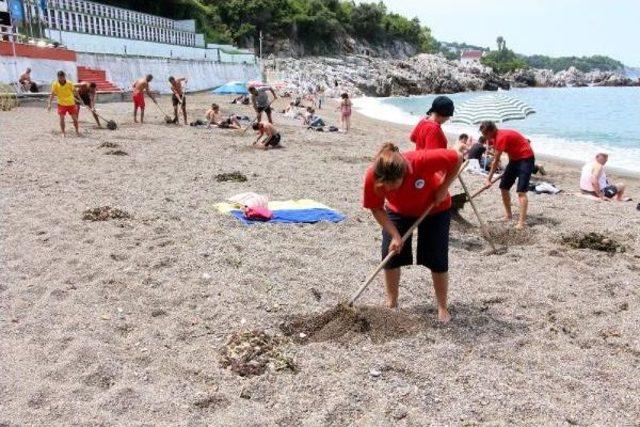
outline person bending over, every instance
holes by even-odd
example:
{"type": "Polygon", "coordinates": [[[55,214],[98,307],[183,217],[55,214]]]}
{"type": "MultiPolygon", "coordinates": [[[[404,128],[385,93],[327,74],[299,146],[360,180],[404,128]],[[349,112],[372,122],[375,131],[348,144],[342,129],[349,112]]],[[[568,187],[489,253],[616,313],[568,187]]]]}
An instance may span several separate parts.
{"type": "Polygon", "coordinates": [[[253,144],[253,145],[263,149],[274,148],[279,148],[280,144],[281,136],[272,123],[264,121],[263,122],[255,123],[252,126],[253,129],[258,132],[257,138],[253,144]]]}
{"type": "Polygon", "coordinates": [[[153,79],[153,75],[149,74],[144,77],[142,77],[134,82],[132,86],[133,90],[133,94],[132,98],[134,106],[134,111],[133,115],[135,123],[138,123],[137,116],[138,109],[140,109],[140,124],[144,123],[145,101],[144,94],[146,93],[152,100],[152,101],[156,102],[153,96],[150,91],[150,83],[153,79]]]}
{"type": "Polygon", "coordinates": [[[179,104],[182,112],[185,126],[187,123],[186,100],[184,95],[184,91],[183,84],[187,82],[186,78],[182,77],[176,78],[170,75],[169,80],[172,93],[172,103],[174,111],[174,123],[179,124],[178,113],[179,104]]]}
{"type": "Polygon", "coordinates": [[[258,88],[254,86],[250,86],[248,90],[251,95],[251,102],[257,114],[256,122],[260,123],[262,119],[262,112],[266,113],[269,123],[273,123],[272,114],[271,103],[277,99],[277,96],[274,90],[270,87],[266,86],[258,88]],[[271,101],[269,98],[268,91],[272,94],[273,98],[271,101]]]}
{"type": "Polygon", "coordinates": [[[437,301],[438,319],[443,323],[449,322],[450,318],[447,305],[448,277],[448,259],[451,198],[448,191],[450,185],[456,177],[463,158],[457,151],[444,149],[423,150],[400,153],[396,145],[387,142],[379,151],[365,175],[363,207],[371,210],[372,215],[382,228],[382,241],[381,254],[383,259],[391,252],[395,253],[385,267],[386,304],[388,308],[397,308],[401,271],[401,267],[413,264],[411,236],[403,244],[402,236],[427,209],[431,207],[430,213],[418,227],[417,240],[417,264],[430,268],[437,301]]]}
{"type": "Polygon", "coordinates": [[[534,153],[528,140],[517,131],[505,129],[498,130],[494,122],[486,121],[480,124],[480,131],[490,145],[494,145],[495,155],[490,170],[485,182],[487,188],[492,185],[492,178],[498,167],[502,153],[507,153],[509,160],[500,181],[500,186],[505,213],[505,220],[512,220],[512,215],[510,190],[517,180],[517,191],[520,214],[516,228],[521,229],[525,227],[528,207],[528,199],[527,194],[530,180],[535,164],[534,153]]]}
{"type": "Polygon", "coordinates": [[[97,96],[97,86],[95,82],[81,82],[76,85],[75,86],[77,90],[78,97],[82,104],[89,108],[99,128],[102,128],[99,118],[95,111],[95,107],[97,96]]]}

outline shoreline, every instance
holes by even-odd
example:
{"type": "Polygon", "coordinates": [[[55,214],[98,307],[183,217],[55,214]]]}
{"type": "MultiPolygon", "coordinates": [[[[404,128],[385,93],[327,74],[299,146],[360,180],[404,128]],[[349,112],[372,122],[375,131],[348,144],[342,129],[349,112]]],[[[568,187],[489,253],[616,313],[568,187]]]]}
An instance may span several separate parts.
{"type": "MultiPolygon", "coordinates": [[[[415,124],[408,123],[411,121],[417,123],[425,114],[419,115],[407,112],[394,105],[382,105],[382,100],[390,98],[403,98],[399,97],[376,98],[372,97],[359,97],[354,99],[354,111],[361,116],[365,118],[387,124],[392,124],[405,127],[409,133],[415,124]],[[383,116],[396,118],[396,120],[386,120],[379,118],[383,116]]],[[[579,173],[579,168],[583,166],[585,161],[550,153],[543,153],[538,149],[534,149],[536,158],[542,160],[563,166],[572,166],[577,168],[577,173],[579,173]]],[[[457,136],[463,132],[467,133],[474,132],[473,136],[477,138],[477,127],[452,123],[448,123],[443,126],[443,130],[449,140],[450,144],[454,144],[457,140],[457,136]],[[457,131],[450,127],[457,127],[461,129],[457,131]]],[[[640,179],[640,170],[637,171],[618,166],[612,166],[608,165],[607,170],[612,173],[621,177],[636,179],[640,179]]],[[[436,96],[436,94],[430,95],[417,95],[414,97],[436,96]]],[[[535,88],[538,89],[567,89],[565,88],[535,88]]],[[[475,91],[473,92],[483,93],[487,91],[475,91]]],[[[522,132],[526,135],[528,132],[522,132]]]]}

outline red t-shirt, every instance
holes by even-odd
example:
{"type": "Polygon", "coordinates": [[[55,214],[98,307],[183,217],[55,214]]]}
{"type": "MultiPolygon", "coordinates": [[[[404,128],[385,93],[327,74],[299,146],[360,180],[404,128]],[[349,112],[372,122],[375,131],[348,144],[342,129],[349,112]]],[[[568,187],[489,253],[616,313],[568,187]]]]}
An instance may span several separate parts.
{"type": "MultiPolygon", "coordinates": [[[[373,166],[368,169],[365,175],[364,188],[363,207],[369,209],[380,209],[384,207],[386,201],[387,208],[395,213],[410,217],[419,217],[433,201],[435,192],[442,182],[444,174],[454,171],[458,162],[458,153],[454,150],[440,149],[405,152],[402,154],[409,164],[409,169],[400,188],[396,190],[387,192],[382,188],[376,188],[373,166]]],[[[451,198],[449,194],[442,203],[431,210],[431,215],[451,208],[451,198]]]]}
{"type": "Polygon", "coordinates": [[[410,140],[416,144],[416,150],[429,149],[447,149],[448,141],[442,129],[440,124],[424,117],[414,128],[410,136],[410,140]]]}
{"type": "Polygon", "coordinates": [[[523,135],[516,131],[507,129],[499,129],[495,138],[494,148],[499,151],[506,152],[510,161],[515,161],[534,157],[534,153],[528,140],[523,135]]]}

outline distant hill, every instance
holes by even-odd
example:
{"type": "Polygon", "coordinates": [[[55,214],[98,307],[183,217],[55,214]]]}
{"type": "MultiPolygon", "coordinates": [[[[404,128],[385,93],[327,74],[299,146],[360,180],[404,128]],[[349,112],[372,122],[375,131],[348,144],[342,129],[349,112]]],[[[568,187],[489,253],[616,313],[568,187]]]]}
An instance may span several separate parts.
{"type": "Polygon", "coordinates": [[[583,72],[598,71],[619,71],[624,69],[624,64],[616,60],[609,57],[600,55],[577,57],[573,56],[569,57],[551,57],[543,55],[533,55],[531,56],[521,56],[527,65],[533,68],[539,68],[550,69],[556,72],[567,69],[573,66],[577,69],[583,72]]]}

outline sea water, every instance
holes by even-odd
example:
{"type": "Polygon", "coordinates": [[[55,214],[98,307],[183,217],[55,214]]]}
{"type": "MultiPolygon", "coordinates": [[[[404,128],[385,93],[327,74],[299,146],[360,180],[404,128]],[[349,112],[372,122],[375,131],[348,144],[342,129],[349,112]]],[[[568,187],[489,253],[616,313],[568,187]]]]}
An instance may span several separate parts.
{"type": "MultiPolygon", "coordinates": [[[[586,87],[582,88],[538,88],[516,89],[500,93],[522,100],[537,111],[523,120],[505,122],[498,126],[518,130],[531,140],[534,150],[539,153],[582,162],[591,159],[599,151],[610,153],[608,166],[640,173],[640,87],[586,87]]],[[[374,118],[411,125],[415,124],[427,111],[435,95],[382,98],[356,98],[353,106],[361,113],[374,118]]],[[[448,123],[442,128],[449,133],[468,133],[478,138],[477,126],[448,123]]],[[[448,95],[458,105],[465,101],[484,94],[484,92],[466,92],[448,95]]]]}

